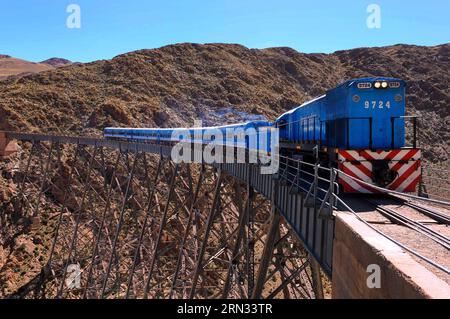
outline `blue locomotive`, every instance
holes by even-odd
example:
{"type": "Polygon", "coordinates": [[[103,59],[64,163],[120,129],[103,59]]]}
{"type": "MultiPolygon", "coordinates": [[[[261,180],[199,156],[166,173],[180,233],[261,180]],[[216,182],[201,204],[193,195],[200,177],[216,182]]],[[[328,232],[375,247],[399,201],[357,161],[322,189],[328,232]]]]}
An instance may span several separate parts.
{"type": "Polygon", "coordinates": [[[380,78],[376,79],[364,78],[356,80],[350,80],[330,90],[326,94],[285,113],[277,119],[275,123],[280,129],[280,137],[294,144],[315,144],[326,147],[331,147],[343,149],[381,149],[385,150],[404,147],[405,134],[404,128],[405,102],[405,81],[389,78],[380,78]]]}
{"type": "MultiPolygon", "coordinates": [[[[349,80],[330,90],[321,96],[281,115],[275,122],[280,132],[281,147],[288,153],[300,153],[310,159],[314,148],[318,150],[318,155],[323,165],[335,167],[355,178],[371,184],[402,192],[414,192],[420,178],[420,150],[415,147],[416,125],[414,117],[414,138],[413,147],[405,148],[405,82],[398,78],[364,78],[349,80]]],[[[339,181],[345,192],[357,192],[372,193],[376,192],[373,188],[346,176],[340,176],[339,181]]]]}
{"type": "Polygon", "coordinates": [[[339,182],[345,192],[354,192],[373,193],[377,191],[364,183],[367,183],[402,192],[414,192],[420,179],[421,172],[420,164],[421,152],[416,146],[416,123],[413,117],[414,139],[412,147],[405,147],[405,103],[405,90],[406,84],[402,79],[379,77],[381,78],[364,78],[349,80],[330,90],[325,94],[283,114],[272,123],[265,121],[255,121],[239,124],[206,128],[172,129],[163,128],[147,129],[123,128],[106,128],[104,134],[106,138],[142,140],[160,143],[174,143],[182,140],[187,130],[193,138],[193,142],[206,144],[212,141],[221,144],[234,145],[270,153],[270,144],[260,143],[259,135],[267,134],[271,127],[278,129],[280,140],[280,151],[286,155],[299,156],[306,162],[319,162],[325,166],[338,168],[353,178],[341,174],[339,182]],[[247,137],[239,143],[235,136],[226,134],[227,129],[246,130],[250,128],[256,138],[247,137]],[[216,140],[214,134],[207,134],[212,130],[222,132],[221,140],[216,140]]]}

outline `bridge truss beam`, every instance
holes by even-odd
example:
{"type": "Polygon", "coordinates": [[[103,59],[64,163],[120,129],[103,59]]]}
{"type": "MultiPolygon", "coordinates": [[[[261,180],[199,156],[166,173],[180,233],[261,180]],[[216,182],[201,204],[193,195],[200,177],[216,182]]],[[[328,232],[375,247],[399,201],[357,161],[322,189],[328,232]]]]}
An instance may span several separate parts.
{"type": "Polygon", "coordinates": [[[0,212],[6,225],[14,225],[21,219],[20,229],[44,247],[39,269],[31,280],[22,283],[10,296],[24,298],[288,298],[307,298],[322,297],[321,278],[319,267],[311,267],[310,257],[279,212],[273,200],[268,200],[248,184],[235,178],[219,168],[197,164],[175,164],[163,153],[153,154],[142,148],[124,147],[112,148],[108,144],[79,139],[70,142],[37,140],[21,143],[22,151],[18,154],[13,178],[19,187],[14,197],[0,212]]]}

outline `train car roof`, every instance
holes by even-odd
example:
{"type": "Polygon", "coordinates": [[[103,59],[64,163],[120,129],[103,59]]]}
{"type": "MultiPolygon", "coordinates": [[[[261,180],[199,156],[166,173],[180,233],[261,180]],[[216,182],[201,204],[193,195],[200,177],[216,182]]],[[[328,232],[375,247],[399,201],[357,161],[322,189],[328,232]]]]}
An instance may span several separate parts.
{"type": "Polygon", "coordinates": [[[405,85],[406,82],[403,80],[398,78],[386,77],[364,77],[362,78],[356,78],[348,80],[342,83],[335,87],[328,90],[326,94],[322,95],[304,103],[301,105],[286,112],[277,118],[276,121],[284,120],[285,118],[299,109],[308,105],[326,96],[327,93],[345,87],[349,87],[356,83],[366,82],[385,81],[391,82],[394,81],[401,82],[402,85],[405,85]]]}
{"type": "Polygon", "coordinates": [[[104,129],[106,130],[133,130],[137,131],[150,130],[167,131],[178,130],[201,129],[212,129],[229,128],[234,127],[245,126],[249,124],[261,125],[265,125],[269,126],[273,125],[268,121],[264,121],[261,120],[257,121],[251,121],[240,123],[224,125],[220,126],[202,127],[191,127],[185,128],[181,127],[173,128],[133,128],[127,127],[129,128],[123,127],[108,127],[104,129]]]}
{"type": "Polygon", "coordinates": [[[224,125],[220,126],[204,127],[198,127],[188,128],[191,129],[213,129],[228,128],[233,127],[246,126],[250,124],[259,125],[264,125],[271,126],[271,123],[268,121],[259,120],[257,121],[251,121],[233,124],[224,125]]]}
{"type": "Polygon", "coordinates": [[[319,100],[325,97],[327,95],[321,95],[300,105],[300,106],[294,108],[286,112],[277,118],[276,121],[282,120],[289,115],[293,113],[299,109],[319,100]]]}

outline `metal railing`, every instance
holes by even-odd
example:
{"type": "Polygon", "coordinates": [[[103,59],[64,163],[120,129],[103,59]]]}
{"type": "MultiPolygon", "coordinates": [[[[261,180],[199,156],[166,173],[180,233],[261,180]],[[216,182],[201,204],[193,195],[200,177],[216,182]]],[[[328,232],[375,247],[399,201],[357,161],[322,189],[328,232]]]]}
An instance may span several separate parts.
{"type": "MultiPolygon", "coordinates": [[[[420,118],[417,116],[401,116],[397,117],[391,117],[391,135],[392,133],[391,142],[391,147],[394,148],[395,144],[395,121],[399,119],[407,120],[411,120],[413,124],[413,136],[412,145],[409,147],[415,148],[413,149],[417,148],[418,142],[417,144],[418,134],[418,123],[417,119],[420,118]]],[[[406,125],[405,127],[405,132],[406,130],[406,125]]],[[[407,132],[403,133],[406,134],[406,133],[407,132]]]]}
{"type": "Polygon", "coordinates": [[[333,209],[336,209],[336,205],[339,194],[339,185],[337,181],[337,170],[334,168],[323,167],[319,163],[313,164],[289,157],[281,155],[279,157],[279,171],[276,177],[288,183],[290,187],[289,190],[291,192],[295,190],[304,194],[306,202],[310,201],[319,202],[318,209],[318,216],[322,218],[331,218],[333,214],[333,209]],[[324,210],[328,207],[328,211],[324,210]],[[328,178],[322,176],[328,176],[328,178]]]}

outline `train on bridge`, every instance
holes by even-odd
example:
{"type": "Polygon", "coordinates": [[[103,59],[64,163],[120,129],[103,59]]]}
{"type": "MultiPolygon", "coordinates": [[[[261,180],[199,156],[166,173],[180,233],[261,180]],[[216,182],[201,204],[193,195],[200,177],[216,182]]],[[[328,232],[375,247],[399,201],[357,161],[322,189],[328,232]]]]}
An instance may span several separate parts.
{"type": "MultiPolygon", "coordinates": [[[[362,78],[349,80],[336,87],[329,90],[323,95],[301,105],[283,114],[273,122],[265,121],[253,121],[245,123],[207,128],[203,127],[187,129],[194,138],[193,142],[206,144],[211,142],[238,146],[270,153],[270,143],[251,143],[248,137],[239,144],[236,138],[225,133],[227,129],[251,129],[256,135],[266,134],[276,127],[279,131],[279,145],[281,154],[298,158],[305,162],[314,163],[320,162],[322,166],[336,168],[348,175],[339,174],[339,182],[344,192],[355,193],[377,193],[369,184],[401,192],[415,192],[421,176],[421,153],[416,143],[417,133],[416,117],[405,116],[405,100],[406,82],[400,79],[381,77],[377,78],[362,78]],[[406,132],[405,128],[407,119],[412,121],[412,144],[406,147],[406,132]],[[212,129],[223,133],[220,140],[211,134],[205,134],[212,129]]],[[[181,139],[179,132],[182,128],[151,128],[147,129],[125,128],[104,128],[104,138],[159,143],[178,143],[181,139]]]]}

